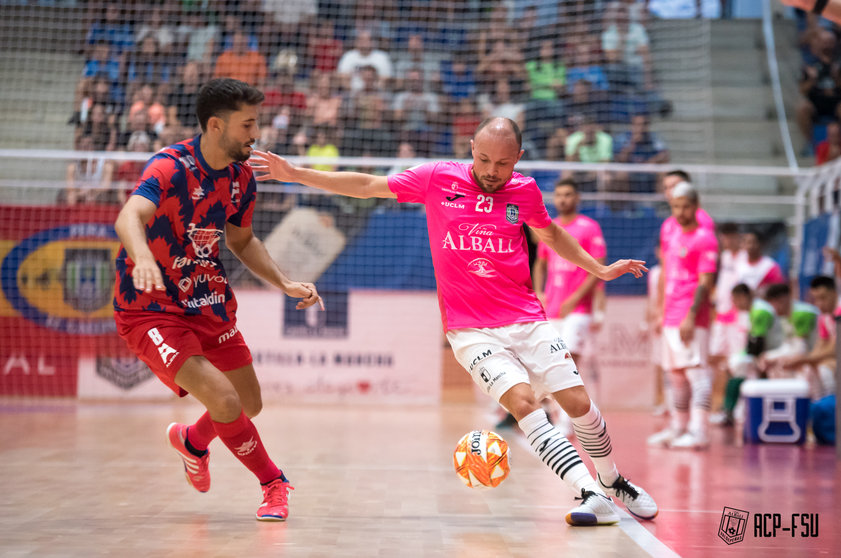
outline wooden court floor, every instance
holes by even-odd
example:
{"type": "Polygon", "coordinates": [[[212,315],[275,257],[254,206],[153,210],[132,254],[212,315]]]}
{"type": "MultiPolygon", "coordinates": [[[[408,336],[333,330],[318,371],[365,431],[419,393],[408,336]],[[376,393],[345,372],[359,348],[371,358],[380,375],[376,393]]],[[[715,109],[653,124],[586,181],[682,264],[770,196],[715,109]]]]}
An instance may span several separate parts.
{"type": "Polygon", "coordinates": [[[451,403],[426,407],[291,405],[268,402],[256,422],[269,451],[297,488],[290,497],[290,519],[285,523],[259,523],[253,517],[261,498],[256,480],[216,440],[211,447],[211,492],[198,494],[184,480],[179,459],[164,441],[164,429],[170,421],[191,422],[201,410],[195,403],[82,403],[71,401],[0,399],[0,557],[69,557],[98,556],[143,557],[521,557],[756,556],[769,557],[841,556],[841,497],[839,467],[832,448],[738,445],[728,431],[715,430],[712,451],[679,453],[644,448],[643,440],[661,424],[648,413],[605,412],[621,472],[646,488],[660,504],[660,516],[651,522],[638,522],[625,513],[619,527],[569,528],[562,518],[573,504],[572,493],[528,451],[517,430],[500,430],[511,446],[512,474],[498,489],[481,491],[464,488],[451,469],[451,452],[460,435],[474,428],[491,427],[493,419],[484,405],[451,403]],[[787,525],[793,513],[818,514],[818,538],[805,538],[777,530],[776,537],[755,537],[754,518],[756,514],[778,514],[787,525]],[[717,536],[724,506],[751,513],[744,540],[729,546],[717,536]]]}

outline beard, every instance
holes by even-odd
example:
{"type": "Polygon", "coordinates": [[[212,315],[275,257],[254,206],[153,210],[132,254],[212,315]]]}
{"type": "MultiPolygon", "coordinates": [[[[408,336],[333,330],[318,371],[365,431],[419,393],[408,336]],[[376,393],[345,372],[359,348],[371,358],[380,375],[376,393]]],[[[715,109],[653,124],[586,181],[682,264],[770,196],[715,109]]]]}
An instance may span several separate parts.
{"type": "Polygon", "coordinates": [[[247,161],[250,157],[250,152],[248,149],[249,145],[255,140],[250,140],[249,144],[245,144],[236,143],[224,138],[223,140],[223,144],[227,157],[237,162],[242,163],[247,161]]]}

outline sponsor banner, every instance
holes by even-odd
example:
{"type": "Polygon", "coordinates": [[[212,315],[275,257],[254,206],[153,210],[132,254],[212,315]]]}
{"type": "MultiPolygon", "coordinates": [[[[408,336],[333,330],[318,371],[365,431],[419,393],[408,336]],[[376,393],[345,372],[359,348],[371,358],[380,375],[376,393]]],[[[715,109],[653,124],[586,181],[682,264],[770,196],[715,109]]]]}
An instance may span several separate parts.
{"type": "Polygon", "coordinates": [[[645,329],[646,297],[608,296],[604,324],[595,338],[595,346],[587,350],[594,356],[585,357],[579,365],[585,385],[600,408],[611,409],[651,409],[654,405],[656,379],[654,368],[655,364],[651,360],[651,338],[645,329]]]}
{"type": "Polygon", "coordinates": [[[68,337],[89,339],[81,343],[76,342],[82,349],[114,335],[115,327],[111,302],[115,277],[114,261],[119,245],[113,226],[119,208],[108,206],[57,207],[45,206],[30,207],[0,206],[0,337],[7,338],[12,335],[20,338],[25,334],[36,333],[36,339],[22,338],[25,347],[52,344],[68,337]]]}
{"type": "Polygon", "coordinates": [[[176,395],[155,377],[149,368],[141,361],[134,357],[114,357],[99,356],[95,357],[83,357],[78,360],[78,398],[83,399],[129,399],[160,400],[177,399],[176,395]]]}
{"type": "Polygon", "coordinates": [[[30,352],[4,345],[0,343],[0,395],[37,396],[53,396],[60,397],[75,396],[77,392],[77,380],[76,359],[48,352],[48,347],[30,352]]]}
{"type": "Polygon", "coordinates": [[[326,307],[324,312],[288,311],[288,298],[278,292],[241,290],[237,292],[238,305],[237,325],[251,351],[264,398],[272,397],[297,401],[409,403],[426,404],[440,401],[442,354],[443,346],[437,298],[435,292],[355,291],[334,294],[335,302],[328,293],[323,293],[326,307]]]}

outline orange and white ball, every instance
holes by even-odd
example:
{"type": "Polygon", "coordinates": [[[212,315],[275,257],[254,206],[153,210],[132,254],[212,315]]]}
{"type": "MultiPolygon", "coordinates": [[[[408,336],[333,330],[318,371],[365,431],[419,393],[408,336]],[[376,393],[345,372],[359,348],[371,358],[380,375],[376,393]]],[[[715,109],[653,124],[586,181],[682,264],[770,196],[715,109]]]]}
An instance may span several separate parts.
{"type": "Polygon", "coordinates": [[[466,434],[459,440],[453,455],[454,468],[459,477],[466,486],[473,488],[489,488],[498,486],[508,475],[510,471],[508,455],[508,444],[502,437],[492,431],[484,430],[475,430],[466,434]]]}

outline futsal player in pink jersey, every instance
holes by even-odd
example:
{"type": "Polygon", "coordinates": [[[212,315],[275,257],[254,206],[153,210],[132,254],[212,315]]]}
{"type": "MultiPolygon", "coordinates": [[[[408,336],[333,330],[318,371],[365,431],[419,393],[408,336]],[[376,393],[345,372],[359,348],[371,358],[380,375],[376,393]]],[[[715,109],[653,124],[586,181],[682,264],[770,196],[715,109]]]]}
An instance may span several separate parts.
{"type": "Polygon", "coordinates": [[[133,192],[116,219],[115,229],[122,243],[117,257],[114,305],[118,334],[158,378],[179,396],[193,395],[208,410],[192,425],[173,423],[167,428],[167,440],[182,460],[187,481],[199,492],[208,492],[210,485],[208,446],[217,435],[238,460],[259,479],[264,496],[255,516],[260,521],[282,521],[287,518],[289,481],[269,457],[251,418],[261,411],[260,387],[253,367],[251,354],[236,324],[237,303],[219,256],[219,242],[222,237],[231,251],[254,273],[292,297],[302,299],[296,307],[302,309],[322,302],[313,284],[292,281],[286,277],[251,230],[257,184],[246,161],[259,134],[258,109],[264,94],[244,82],[231,79],[215,79],[204,85],[197,95],[196,111],[202,134],[161,150],[147,164],[133,192]]]}
{"type": "Polygon", "coordinates": [[[651,445],[679,448],[702,448],[708,445],[708,419],[712,382],[707,360],[710,313],[709,296],[713,288],[717,263],[718,245],[714,232],[700,226],[697,217],[699,201],[697,193],[688,182],[681,182],[673,190],[670,202],[672,214],[680,228],[662,238],[664,287],[663,306],[663,368],[670,371],[671,411],[669,427],[651,436],[647,442],[651,445]]]}
{"type": "MultiPolygon", "coordinates": [[[[580,360],[588,335],[592,319],[594,294],[599,283],[598,278],[561,257],[548,246],[540,243],[534,267],[533,279],[537,296],[543,303],[549,322],[556,326],[575,361],[580,360]]],[[[579,194],[577,185],[573,178],[560,180],[555,187],[553,201],[558,213],[555,223],[575,238],[582,248],[603,265],[606,255],[606,246],[601,228],[595,220],[578,213],[579,194]]]]}
{"type": "Polygon", "coordinates": [[[522,136],[515,122],[506,118],[489,118],[479,125],[471,142],[473,163],[441,162],[426,163],[387,177],[351,172],[326,172],[294,166],[276,154],[256,152],[250,166],[260,173],[258,180],[293,182],[356,198],[396,198],[400,202],[424,203],[444,329],[456,357],[482,389],[514,415],[537,456],[582,498],[580,503],[565,516],[570,525],[617,524],[619,517],[611,495],[620,499],[633,514],[650,520],[658,513],[654,500],[642,489],[620,476],[613,459],[610,438],[599,409],[591,402],[568,348],[549,322],[532,286],[523,221],[558,254],[603,280],[611,280],[627,272],[639,278],[646,269],[642,260],[620,260],[606,267],[588,254],[568,232],[551,222],[535,180],[513,172],[522,154],[522,136]],[[576,434],[595,465],[598,479],[593,479],[572,444],[550,422],[537,401],[550,393],[572,419],[576,434]]]}

